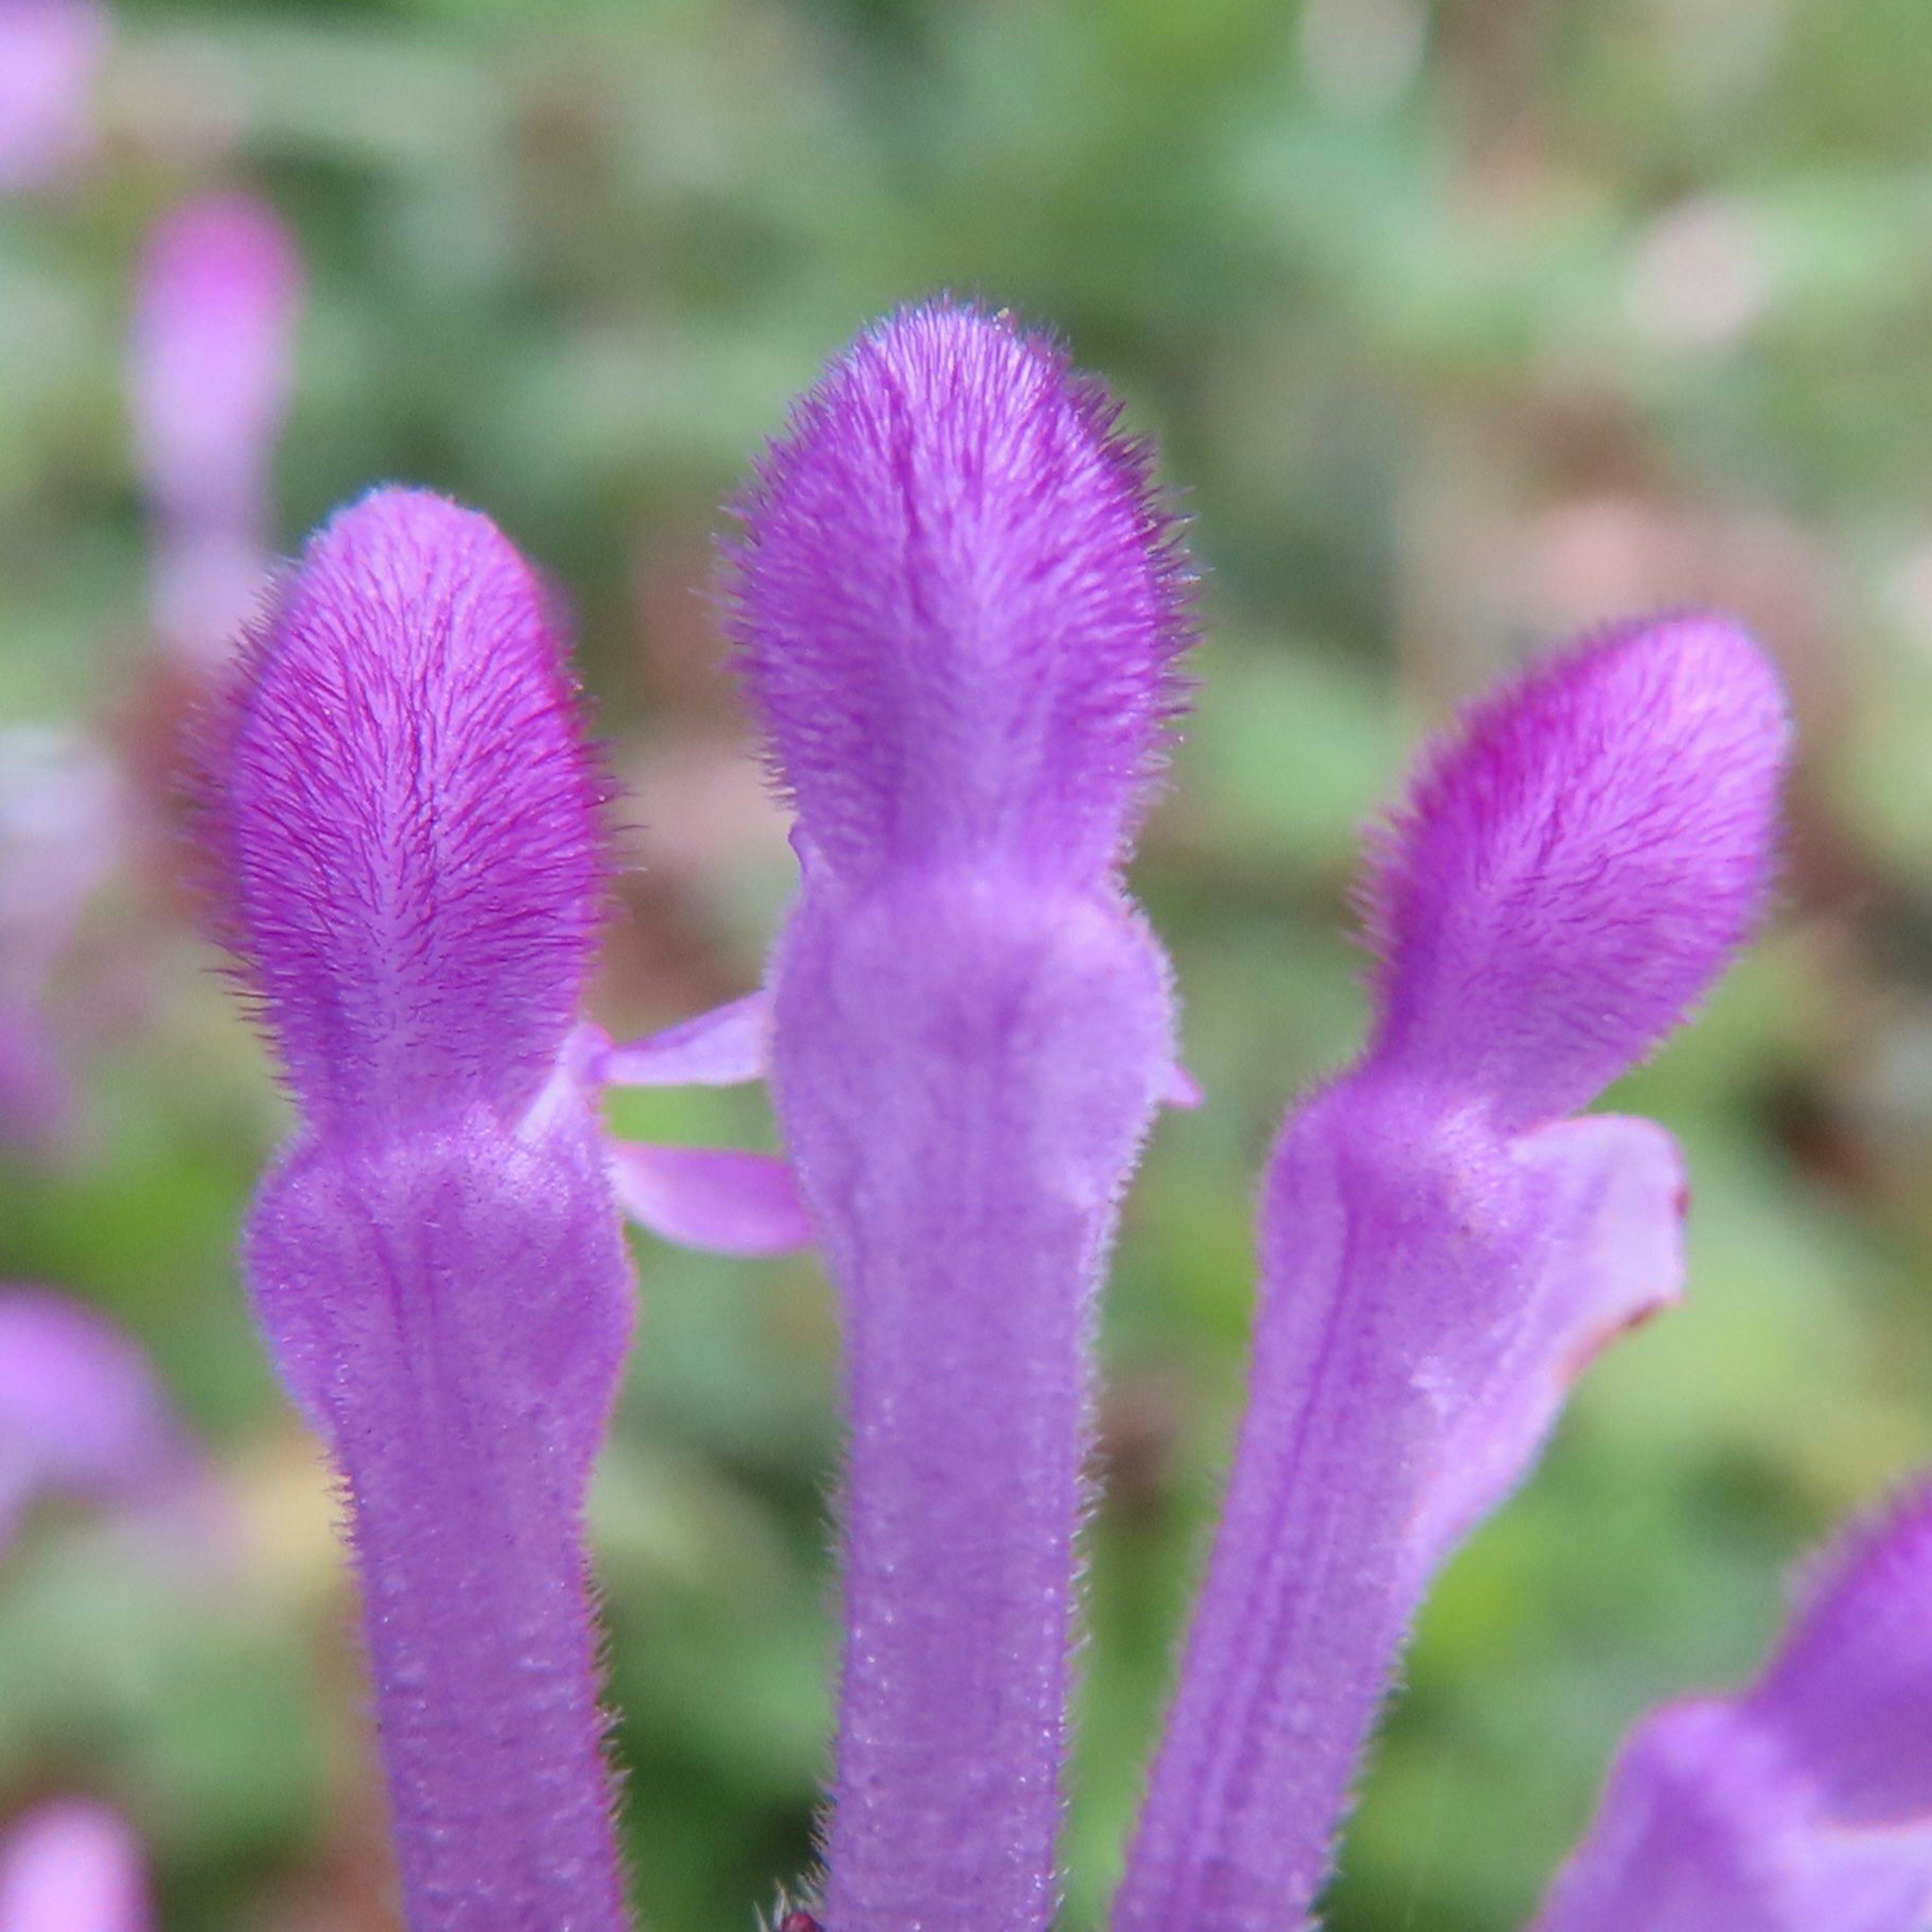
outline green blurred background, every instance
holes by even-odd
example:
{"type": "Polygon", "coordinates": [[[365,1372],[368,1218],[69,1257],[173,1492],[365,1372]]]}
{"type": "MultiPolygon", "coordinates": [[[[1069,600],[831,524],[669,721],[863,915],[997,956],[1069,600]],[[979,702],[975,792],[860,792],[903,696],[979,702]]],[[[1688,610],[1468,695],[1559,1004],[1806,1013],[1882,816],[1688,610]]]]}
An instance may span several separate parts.
{"type": "MultiPolygon", "coordinates": [[[[264,1063],[185,919],[160,781],[176,704],[143,626],[145,538],[120,373],[134,256],[149,221],[194,190],[251,185],[295,226],[310,275],[295,405],[278,473],[284,543],[372,479],[422,480],[485,506],[568,592],[599,724],[628,788],[626,876],[598,1007],[614,1029],[642,1030],[752,986],[788,886],[782,824],[762,793],[707,602],[720,506],[795,392],[868,316],[937,286],[974,292],[1058,327],[1160,442],[1206,573],[1199,698],[1135,877],[1178,962],[1188,1054],[1208,1105],[1163,1121],[1129,1207],[1112,1287],[1066,1932],[1100,1923],[1239,1394],[1253,1177],[1282,1106],[1354,1050],[1364,1012],[1345,905],[1358,825],[1454,702],[1537,645],[1604,617],[1691,601],[1742,613],[1785,667],[1804,742],[1774,925],[1691,1030],[1609,1102],[1657,1115],[1683,1140],[1694,1182],[1690,1299],[1593,1371],[1535,1480],[1466,1550],[1437,1590],[1352,1827],[1332,1910],[1335,1932],[1471,1932],[1516,1924],[1586,1816],[1613,1739],[1647,1703],[1747,1672],[1780,1619],[1783,1575],[1828,1526],[1932,1454],[1932,7],[1919,0],[401,0],[268,6],[124,6],[101,95],[102,158],[66,190],[0,203],[0,717],[94,734],[148,800],[128,860],[92,898],[47,1002],[81,1101],[61,1144],[8,1156],[0,1174],[0,1274],[68,1287],[118,1315],[148,1343],[238,1498],[240,1553],[217,1581],[76,1509],[44,1511],[0,1574],[0,1812],[68,1790],[123,1804],[154,1848],[166,1928],[334,1932],[388,1924],[380,1819],[327,1487],[253,1340],[231,1255],[242,1204],[282,1121],[264,1063]]],[[[643,1330],[595,1507],[635,1899],[660,1932],[740,1928],[806,1866],[829,1712],[828,1495],[836,1462],[835,1309],[814,1263],[732,1264],[640,1242],[643,1330]]],[[[626,1126],[668,1138],[769,1139],[758,1097],[664,1094],[623,1106],[626,1126]]]]}

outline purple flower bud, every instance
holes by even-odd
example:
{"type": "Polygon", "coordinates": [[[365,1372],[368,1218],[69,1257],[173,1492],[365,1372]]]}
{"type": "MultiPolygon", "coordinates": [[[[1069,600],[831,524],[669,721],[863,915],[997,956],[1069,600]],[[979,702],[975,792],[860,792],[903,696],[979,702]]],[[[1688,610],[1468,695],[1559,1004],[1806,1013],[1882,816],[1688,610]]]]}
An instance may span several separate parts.
{"type": "Polygon", "coordinates": [[[222,194],[179,206],[154,226],[143,249],[128,359],[136,452],[155,526],[152,619],[161,638],[190,658],[203,662],[222,650],[255,610],[267,580],[272,518],[271,465],[287,406],[302,272],[294,239],[272,208],[250,196],[222,194]]]}
{"type": "Polygon", "coordinates": [[[786,435],[767,453],[743,506],[735,634],[745,678],[765,724],[773,766],[795,803],[802,844],[847,878],[886,869],[992,865],[1013,879],[1078,887],[1106,877],[1120,856],[1180,694],[1174,665],[1188,640],[1182,560],[1148,488],[1148,452],[1115,433],[1118,408],[1097,382],[1072,374],[1060,351],[999,316],[943,304],[905,310],[865,334],[796,411],[786,435]]]}
{"type": "Polygon", "coordinates": [[[1763,902],[1771,860],[1767,832],[1784,740],[1783,705],[1774,680],[1734,627],[1720,619],[1691,615],[1620,627],[1548,661],[1468,712],[1458,738],[1427,758],[1409,800],[1381,836],[1362,895],[1377,955],[1380,1020],[1373,1052],[1384,1068],[1484,1094],[1503,1126],[1514,1130],[1576,1111],[1681,1022],[1742,940],[1763,902]]]}
{"type": "Polygon", "coordinates": [[[96,1803],[68,1799],[45,1804],[10,1823],[0,1841],[0,1925],[8,1932],[149,1932],[154,1922],[148,1898],[145,1859],[129,1826],[118,1814],[96,1803]]]}
{"type": "Polygon", "coordinates": [[[346,1490],[409,1922],[414,1932],[523,1932],[622,1924],[583,1537],[584,1496],[628,1340],[633,1294],[575,1026],[604,890],[596,776],[585,750],[560,648],[536,579],[485,518],[429,495],[387,489],[341,512],[313,539],[246,660],[212,740],[204,830],[221,878],[222,920],[285,1068],[301,1123],[255,1202],[244,1250],[256,1306],[284,1380],[332,1453],[346,1490]]]}
{"type": "Polygon", "coordinates": [[[98,0],[0,0],[0,194],[44,188],[70,175],[92,158],[97,141],[93,98],[96,76],[113,38],[110,16],[98,0]]]}
{"type": "Polygon", "coordinates": [[[1851,1536],[1815,1579],[1782,1648],[1756,1684],[1732,1698],[1704,1698],[1664,1708],[1643,1721],[1624,1746],[1591,1833],[1558,1876],[1535,1928],[1540,1932],[1918,1932],[1932,1916],[1932,1485],[1923,1485],[1882,1520],[1851,1536]]]}
{"type": "Polygon", "coordinates": [[[128,1502],[144,1496],[158,1496],[194,1469],[196,1460],[184,1432],[138,1346],[113,1323],[76,1300],[45,1289],[10,1285],[0,1288],[0,1550],[4,1550],[36,1498],[46,1492],[76,1493],[106,1501],[128,1502]]]}
{"type": "Polygon", "coordinates": [[[452,1116],[478,1106],[517,1120],[552,1073],[574,1024],[602,916],[604,854],[595,814],[601,790],[575,716],[574,694],[537,578],[485,518],[425,494],[383,490],[340,514],[314,538],[245,658],[229,704],[215,721],[206,830],[224,884],[219,913],[302,1108],[313,1125],[452,1116]]]}
{"type": "Polygon", "coordinates": [[[1670,1139],[1648,1123],[1604,1116],[1552,1124],[1648,1048],[1704,990],[1759,911],[1768,872],[1786,727],[1774,676],[1742,633],[1717,619],[1683,617],[1622,630],[1550,661],[1471,712],[1457,740],[1437,751],[1383,845],[1369,895],[1382,949],[1378,1026],[1364,1060],[1288,1118],[1270,1164],[1260,1213],[1261,1282],[1249,1401],[1210,1570],[1113,1919],[1116,1932],[1277,1932],[1306,1924],[1329,1868],[1331,1841],[1416,1605],[1442,1556],[1521,1479],[1574,1376],[1604,1341],[1676,1294],[1683,1186],[1670,1139]]]}
{"type": "Polygon", "coordinates": [[[1168,970],[1117,870],[1178,696],[1173,664],[1187,638],[1182,564],[1148,488],[1144,453],[1116,437],[1112,406],[1048,344],[998,316],[943,303],[900,313],[865,335],[800,406],[744,503],[732,629],[778,777],[796,803],[802,887],[771,968],[775,1101],[803,1196],[844,1300],[850,1441],[843,1495],[845,1639],[824,1921],[840,1932],[902,1932],[914,1924],[1040,1928],[1052,1918],[1093,1319],[1119,1202],[1157,1103],[1174,1084],[1168,970]]]}

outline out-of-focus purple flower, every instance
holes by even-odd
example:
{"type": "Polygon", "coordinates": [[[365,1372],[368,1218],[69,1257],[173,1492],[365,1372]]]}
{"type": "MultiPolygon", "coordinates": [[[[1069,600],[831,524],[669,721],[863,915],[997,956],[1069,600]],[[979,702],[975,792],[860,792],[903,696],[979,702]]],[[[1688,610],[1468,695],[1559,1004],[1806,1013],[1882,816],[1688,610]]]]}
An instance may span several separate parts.
{"type": "Polygon", "coordinates": [[[94,90],[113,34],[110,14],[96,0],[0,0],[0,194],[42,188],[65,179],[91,158],[96,146],[94,90]]]}
{"type": "Polygon", "coordinates": [[[132,1830],[121,1815],[94,1802],[65,1799],[44,1804],[9,1823],[0,1840],[0,1926],[7,1932],[149,1932],[153,1924],[144,1855],[132,1830]]]}
{"type": "Polygon", "coordinates": [[[1682,1185],[1672,1142],[1651,1124],[1607,1116],[1562,1120],[1660,1040],[1710,984],[1758,914],[1769,872],[1786,726],[1777,680],[1747,638],[1723,620],[1691,616],[1624,628],[1548,661],[1469,712],[1460,736],[1437,751],[1382,841],[1365,896],[1379,958],[1376,1034],[1362,1060],[1288,1118],[1268,1169],[1260,1215],[1260,1288],[1249,1402],[1208,1577],[1112,1922],[1117,1932],[1280,1932],[1306,1924],[1329,1868],[1331,1840],[1415,1606],[1442,1557],[1522,1478],[1574,1376],[1604,1341],[1677,1293],[1682,1185]]]}
{"type": "Polygon", "coordinates": [[[72,1299],[40,1288],[0,1284],[0,1551],[10,1542],[31,1504],[45,1492],[69,1492],[123,1502],[163,1492],[196,1466],[196,1460],[173,1411],[136,1343],[112,1322],[72,1299]]]}
{"type": "Polygon", "coordinates": [[[272,536],[272,463],[288,405],[302,276],[296,241],[274,209],[253,196],[232,193],[200,196],[172,209],[150,232],[140,262],[129,354],[129,382],[136,461],[147,492],[153,526],[152,616],[158,636],[191,662],[205,664],[224,650],[259,604],[266,580],[272,536]]]}
{"type": "Polygon", "coordinates": [[[346,1486],[409,1922],[414,1932],[612,1932],[623,1922],[586,1576],[583,1504],[632,1327],[633,1293],[576,1025],[604,897],[599,778],[586,751],[560,644],[537,579],[486,518],[428,494],[390,488],[343,511],[310,541],[209,734],[203,832],[218,874],[218,916],[279,1056],[300,1122],[257,1196],[244,1248],[255,1304],[285,1384],[329,1448],[346,1486]]]}
{"type": "Polygon", "coordinates": [[[1783,1647],[1756,1685],[1730,1698],[1702,1698],[1664,1708],[1643,1721],[1624,1744],[1590,1834],[1556,1880],[1535,1932],[1918,1932],[1932,1920],[1932,1484],[1925,1483],[1880,1522],[1851,1535],[1814,1577],[1783,1647]]]}
{"type": "Polygon", "coordinates": [[[802,889],[773,959],[768,992],[673,1046],[730,1076],[760,1065],[768,1035],[776,1108],[802,1195],[844,1302],[850,1445],[842,1493],[844,1642],[824,1918],[839,1932],[1045,1926],[1052,1917],[1094,1305],[1122,1195],[1157,1104],[1177,1086],[1166,958],[1123,890],[1120,871],[1178,694],[1174,662],[1188,639],[1183,564],[1148,484],[1146,453],[1117,434],[1114,406],[1050,344],[998,316],[943,302],[902,312],[867,332],[800,406],[742,504],[731,628],[776,770],[794,804],[802,889]]]}
{"type": "Polygon", "coordinates": [[[85,902],[113,862],[124,826],[122,789],[105,757],[79,737],[50,729],[20,727],[0,730],[0,1144],[42,1141],[58,1125],[69,1107],[70,1088],[50,1029],[46,1004],[55,969],[71,940],[85,902]]]}

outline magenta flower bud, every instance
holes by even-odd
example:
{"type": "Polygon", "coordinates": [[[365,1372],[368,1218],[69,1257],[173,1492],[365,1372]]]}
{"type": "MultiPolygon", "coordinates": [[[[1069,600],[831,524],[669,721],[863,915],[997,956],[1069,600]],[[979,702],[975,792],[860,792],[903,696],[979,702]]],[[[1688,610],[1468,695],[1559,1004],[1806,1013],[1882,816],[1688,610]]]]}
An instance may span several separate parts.
{"type": "Polygon", "coordinates": [[[799,407],[743,504],[732,629],[778,777],[796,805],[802,887],[772,962],[769,1019],[776,1105],[802,1196],[844,1301],[850,1444],[842,1497],[845,1630],[824,1923],[840,1932],[1043,1928],[1052,1918],[1095,1300],[1124,1191],[1158,1102],[1174,1087],[1172,1006],[1164,956],[1124,892],[1118,870],[1178,696],[1174,662],[1187,640],[1184,572],[1138,449],[1115,434],[1114,407],[1048,342],[976,309],[940,303],[901,312],[865,334],[799,407]]]}
{"type": "Polygon", "coordinates": [[[1574,1377],[1604,1341],[1678,1292],[1683,1184],[1670,1139],[1649,1123],[1608,1117],[1559,1120],[1654,1044],[1710,982],[1759,914],[1769,872],[1786,726],[1776,679],[1747,638],[1722,620],[1687,616],[1619,630],[1553,658],[1471,711],[1457,739],[1438,750],[1383,842],[1368,894],[1382,956],[1374,1043],[1359,1064],[1288,1118],[1270,1162],[1260,1214],[1260,1288],[1248,1404],[1209,1571],[1112,1921],[1116,1932],[1284,1932],[1306,1925],[1330,1864],[1331,1842],[1416,1606],[1442,1557],[1522,1477],[1574,1377]]]}
{"type": "Polygon", "coordinates": [[[196,1460],[185,1434],[138,1346],[119,1327],[76,1300],[43,1288],[10,1285],[0,1288],[0,1551],[10,1542],[26,1512],[43,1493],[68,1493],[118,1503],[160,1496],[195,1469],[196,1460]]]}
{"type": "Polygon", "coordinates": [[[1384,1068],[1483,1094],[1510,1130],[1575,1112],[1681,1022],[1736,949],[1762,903],[1768,868],[1767,825],[1784,741],[1781,702],[1768,671],[1734,628],[1716,618],[1687,616],[1605,632],[1576,655],[1555,656],[1469,713],[1460,737],[1426,760],[1408,800],[1380,838],[1362,894],[1377,955],[1379,1023],[1372,1052],[1384,1068]]]}
{"type": "Polygon", "coordinates": [[[1071,374],[1060,352],[997,316],[942,305],[906,311],[874,329],[796,410],[786,436],[766,454],[746,506],[737,634],[741,664],[807,846],[842,874],[994,863],[1016,878],[1079,887],[1112,874],[1179,698],[1173,664],[1186,641],[1178,554],[1148,490],[1147,452],[1114,433],[1118,409],[1097,383],[1071,374]]]}
{"type": "Polygon", "coordinates": [[[1918,1932],[1932,1918],[1932,1486],[1924,1485],[1880,1522],[1850,1537],[1815,1577],[1782,1648],[1755,1686],[1730,1698],[1702,1698],[1665,1708],[1644,1720],[1623,1748],[1590,1834],[1558,1877],[1535,1928],[1540,1932],[1918,1932]]]}
{"type": "Polygon", "coordinates": [[[226,888],[220,910],[299,1106],[310,1124],[456,1117],[478,1107],[520,1118],[558,1064],[576,1019],[601,920],[604,858],[595,817],[600,788],[575,717],[574,697],[538,581],[486,518],[422,493],[386,489],[341,512],[313,538],[246,658],[217,736],[206,830],[226,888]]]}
{"type": "Polygon", "coordinates": [[[154,1922],[148,1898],[146,1860],[130,1828],[119,1815],[100,1804],[79,1799],[47,1802],[12,1822],[0,1837],[0,1925],[8,1932],[150,1932],[154,1922]]]}
{"type": "Polygon", "coordinates": [[[97,144],[94,97],[98,76],[113,38],[110,15],[97,0],[0,0],[0,194],[42,189],[60,182],[91,160],[97,144]]]}
{"type": "Polygon", "coordinates": [[[584,1497],[629,1337],[633,1295],[576,1023],[604,892],[597,775],[586,752],[562,653],[538,580],[488,520],[428,494],[385,489],[340,513],[313,538],[245,661],[212,739],[204,831],[220,878],[221,918],[296,1099],[300,1123],[254,1204],[244,1252],[255,1305],[284,1380],[336,1460],[346,1496],[411,1932],[597,1932],[623,1923],[586,1580],[584,1497]]]}
{"type": "Polygon", "coordinates": [[[172,209],[152,230],[141,257],[128,372],[136,454],[154,522],[152,618],[160,637],[193,660],[204,662],[224,649],[255,610],[267,580],[272,529],[272,465],[288,405],[302,275],[295,240],[272,208],[249,195],[229,194],[200,197],[172,209]]]}

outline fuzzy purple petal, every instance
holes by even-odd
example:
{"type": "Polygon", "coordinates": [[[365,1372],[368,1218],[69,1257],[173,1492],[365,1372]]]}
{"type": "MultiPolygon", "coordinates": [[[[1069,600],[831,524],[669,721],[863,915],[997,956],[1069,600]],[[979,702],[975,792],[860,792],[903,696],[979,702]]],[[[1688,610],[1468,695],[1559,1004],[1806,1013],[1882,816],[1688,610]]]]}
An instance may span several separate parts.
{"type": "Polygon", "coordinates": [[[1876,1524],[1853,1534],[1821,1570],[1785,1643],[1759,1683],[1738,1697],[1704,1699],[1667,1707],[1644,1720],[1622,1749],[1590,1834],[1557,1878],[1535,1932],[1920,1932],[1932,1916],[1932,1485],[1927,1485],[1876,1524]]]}
{"type": "Polygon", "coordinates": [[[1774,678],[1748,643],[1725,626],[1685,619],[1622,632],[1553,660],[1480,706],[1414,790],[1371,889],[1386,947],[1382,1027],[1363,1061],[1289,1117],[1268,1169],[1261,1214],[1260,1286],[1248,1405],[1208,1576],[1112,1919],[1115,1932],[1285,1932],[1310,1925],[1339,1826],[1416,1607],[1436,1565],[1526,1472],[1574,1374],[1603,1342],[1677,1292],[1682,1180],[1667,1136],[1640,1122],[1604,1119],[1545,1125],[1613,1076],[1703,991],[1758,906],[1770,860],[1784,716],[1774,678]]]}
{"type": "Polygon", "coordinates": [[[1853,1823],[1876,1823],[1914,1816],[1932,1822],[1932,1480],[1877,1520],[1853,1532],[1804,1579],[1804,1602],[1780,1654],[1750,1697],[1753,1708],[1780,1730],[1818,1782],[1829,1791],[1834,1815],[1853,1823]]]}
{"type": "Polygon", "coordinates": [[[1588,1122],[1509,1142],[1475,1110],[1448,1111],[1432,1090],[1358,1072],[1294,1116],[1270,1165],[1262,1210],[1262,1280],[1248,1402],[1208,1575],[1113,1920],[1115,1932],[1268,1932],[1307,1924],[1374,1720],[1420,1599],[1447,1550],[1522,1478],[1580,1363],[1637,1307],[1673,1292],[1680,1189],[1667,1140],[1637,1123],[1588,1122]]]}
{"type": "Polygon", "coordinates": [[[1525,1126],[1574,1111],[1654,1046],[1693,1006],[1760,914],[1770,875],[1778,788],[1790,735],[1782,695],[1773,670],[1742,630],[1718,616],[1689,615],[1627,626],[1550,658],[1471,709],[1456,736],[1434,753],[1387,831],[1363,894],[1378,955],[1382,1020],[1374,1052],[1424,1078],[1484,1092],[1510,1126],[1525,1126]]]}
{"type": "Polygon", "coordinates": [[[206,826],[220,874],[220,914],[301,1106],[316,1119],[406,1116],[478,1102],[514,1117],[542,1085],[576,1015],[602,912],[603,854],[596,816],[600,790],[578,730],[575,701],[538,580],[486,518],[424,492],[386,488],[341,512],[312,539],[282,590],[211,733],[206,826]]]}
{"type": "Polygon", "coordinates": [[[998,861],[1036,877],[1079,880],[1107,868],[1121,849],[1178,698],[1174,662],[1188,641],[1185,572],[1148,483],[1145,452],[1116,432],[1117,409],[1099,386],[1071,375],[1064,351],[999,314],[942,301],[900,311],[866,333],[800,405],[742,505],[732,626],[740,662],[805,839],[834,864],[856,872],[889,863],[998,861]]]}
{"type": "Polygon", "coordinates": [[[154,1922],[148,1897],[146,1862],[134,1834],[124,1819],[104,1805],[79,1799],[48,1802],[10,1822],[0,1839],[0,1926],[7,1932],[150,1932],[154,1922]]]}

